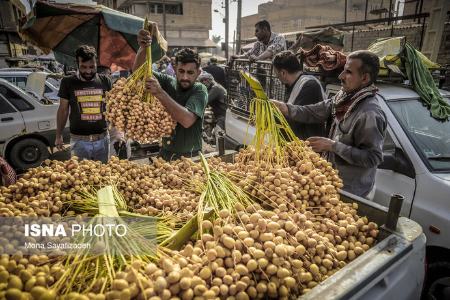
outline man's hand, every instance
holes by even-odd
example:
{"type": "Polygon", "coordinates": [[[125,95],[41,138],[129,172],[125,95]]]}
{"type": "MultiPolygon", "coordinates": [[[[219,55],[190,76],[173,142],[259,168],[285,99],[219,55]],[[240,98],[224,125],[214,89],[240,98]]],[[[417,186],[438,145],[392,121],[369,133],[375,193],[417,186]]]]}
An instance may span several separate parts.
{"type": "Polygon", "coordinates": [[[152,37],[149,31],[145,30],[146,29],[142,29],[138,32],[137,39],[138,43],[141,48],[149,47],[150,46],[152,41],[152,37]]]}
{"type": "Polygon", "coordinates": [[[287,116],[288,114],[288,108],[286,103],[279,101],[275,100],[271,100],[271,101],[281,112],[284,116],[287,116]]]}
{"type": "Polygon", "coordinates": [[[306,140],[310,143],[309,144],[315,152],[324,152],[326,151],[331,152],[334,144],[337,143],[333,140],[328,138],[322,137],[311,137],[306,140]]]}
{"type": "Polygon", "coordinates": [[[152,95],[157,96],[163,92],[163,90],[159,83],[159,82],[155,77],[151,77],[146,80],[146,84],[145,85],[146,91],[150,92],[152,95]]]}
{"type": "Polygon", "coordinates": [[[55,145],[58,150],[64,150],[63,141],[63,139],[61,135],[56,135],[55,141],[55,145]]]}
{"type": "Polygon", "coordinates": [[[250,62],[255,62],[257,60],[257,56],[255,55],[250,55],[248,58],[250,62]]]}

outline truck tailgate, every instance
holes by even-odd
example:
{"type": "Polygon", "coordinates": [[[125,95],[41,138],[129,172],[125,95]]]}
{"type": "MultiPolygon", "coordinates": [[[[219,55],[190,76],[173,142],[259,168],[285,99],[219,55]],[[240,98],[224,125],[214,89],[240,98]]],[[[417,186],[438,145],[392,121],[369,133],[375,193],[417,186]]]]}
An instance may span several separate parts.
{"type": "MultiPolygon", "coordinates": [[[[426,238],[419,224],[402,216],[398,221],[396,232],[384,232],[386,237],[362,255],[337,272],[332,276],[315,287],[299,299],[392,299],[398,300],[405,299],[420,299],[425,272],[425,254],[426,238]]],[[[384,224],[383,215],[386,208],[356,196],[349,198],[348,193],[344,193],[343,200],[358,202],[360,207],[358,214],[365,215],[371,220],[376,222],[380,225],[384,224]]]]}

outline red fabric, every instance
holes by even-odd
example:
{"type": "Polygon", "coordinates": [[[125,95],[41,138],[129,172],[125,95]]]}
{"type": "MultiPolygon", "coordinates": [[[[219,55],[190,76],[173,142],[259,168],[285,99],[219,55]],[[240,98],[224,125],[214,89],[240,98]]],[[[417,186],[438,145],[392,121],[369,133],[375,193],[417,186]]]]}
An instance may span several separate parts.
{"type": "Polygon", "coordinates": [[[336,117],[337,120],[340,121],[343,119],[348,110],[356,100],[355,98],[350,98],[349,100],[345,101],[341,104],[340,105],[336,105],[335,111],[336,117]]]}
{"type": "Polygon", "coordinates": [[[14,170],[7,162],[4,158],[0,157],[0,172],[4,182],[5,186],[7,186],[16,182],[16,174],[14,170]]]}
{"type": "Polygon", "coordinates": [[[102,16],[101,21],[100,31],[99,52],[99,64],[103,66],[110,66],[114,64],[118,67],[129,70],[131,69],[136,55],[136,53],[132,47],[128,43],[121,33],[111,30],[107,27],[102,16]]]}
{"type": "Polygon", "coordinates": [[[301,48],[297,53],[302,57],[305,64],[310,67],[315,67],[319,66],[324,70],[329,71],[341,68],[345,65],[346,61],[346,55],[339,51],[335,51],[329,46],[325,46],[317,44],[310,50],[305,50],[301,48]]]}

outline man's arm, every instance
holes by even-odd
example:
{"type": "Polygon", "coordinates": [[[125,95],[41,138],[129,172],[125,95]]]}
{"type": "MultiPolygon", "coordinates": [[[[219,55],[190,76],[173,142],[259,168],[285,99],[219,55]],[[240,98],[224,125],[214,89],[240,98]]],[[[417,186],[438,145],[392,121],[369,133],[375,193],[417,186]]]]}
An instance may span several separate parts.
{"type": "Polygon", "coordinates": [[[370,168],[378,166],[383,161],[382,147],[385,135],[386,127],[386,120],[384,115],[376,112],[367,112],[355,124],[354,136],[355,146],[350,146],[337,141],[333,145],[332,150],[333,152],[349,163],[353,165],[370,168]]]}
{"type": "Polygon", "coordinates": [[[158,80],[154,77],[151,78],[147,79],[146,85],[146,89],[157,98],[166,109],[171,116],[173,120],[181,124],[184,128],[188,128],[192,126],[195,122],[198,117],[183,106],[179,104],[173,99],[170,96],[167,92],[163,90],[158,80]]]}
{"type": "Polygon", "coordinates": [[[248,51],[241,55],[233,55],[232,54],[231,59],[243,59],[253,57],[257,57],[254,54],[256,53],[257,49],[259,46],[258,42],[255,42],[255,43],[252,48],[248,51]]]}
{"type": "Polygon", "coordinates": [[[274,38],[272,42],[263,53],[256,57],[255,60],[265,60],[270,59],[276,54],[284,50],[286,50],[286,43],[285,38],[281,35],[279,35],[274,38]]]}
{"type": "Polygon", "coordinates": [[[272,58],[273,54],[272,50],[266,49],[268,50],[266,50],[260,55],[255,58],[256,61],[267,60],[272,58]]]}
{"type": "Polygon", "coordinates": [[[309,105],[299,105],[289,104],[279,101],[272,100],[273,103],[279,108],[282,113],[288,120],[308,124],[323,123],[327,121],[331,113],[331,99],[328,99],[315,104],[309,105]]]}
{"type": "Polygon", "coordinates": [[[163,90],[159,95],[156,96],[174,120],[179,123],[185,128],[190,128],[194,124],[197,119],[197,116],[184,107],[179,104],[174,100],[163,90]]]}
{"type": "Polygon", "coordinates": [[[63,146],[63,142],[62,133],[66,125],[69,113],[69,103],[68,99],[60,98],[60,102],[59,107],[57,113],[57,119],[56,121],[57,125],[56,134],[55,145],[58,149],[62,150],[63,146]]]}
{"type": "Polygon", "coordinates": [[[145,48],[140,47],[137,52],[134,63],[132,69],[133,72],[137,70],[141,65],[145,63],[146,57],[146,53],[145,48]]]}
{"type": "Polygon", "coordinates": [[[211,88],[208,94],[208,105],[210,105],[216,102],[223,102],[223,100],[226,96],[226,90],[224,94],[224,90],[216,85],[211,88]]]}
{"type": "Polygon", "coordinates": [[[293,104],[296,105],[308,105],[315,104],[319,102],[324,100],[323,95],[322,88],[319,83],[313,80],[308,80],[303,86],[301,90],[298,94],[293,104]]]}
{"type": "Polygon", "coordinates": [[[142,29],[138,32],[137,40],[140,47],[139,48],[136,55],[135,60],[133,64],[132,70],[133,72],[138,69],[141,65],[145,63],[146,57],[146,47],[150,47],[152,39],[149,31],[142,29]]]}
{"type": "Polygon", "coordinates": [[[295,54],[297,51],[300,47],[300,46],[302,39],[303,36],[301,35],[295,42],[288,50],[290,50],[294,52],[295,54]]]}

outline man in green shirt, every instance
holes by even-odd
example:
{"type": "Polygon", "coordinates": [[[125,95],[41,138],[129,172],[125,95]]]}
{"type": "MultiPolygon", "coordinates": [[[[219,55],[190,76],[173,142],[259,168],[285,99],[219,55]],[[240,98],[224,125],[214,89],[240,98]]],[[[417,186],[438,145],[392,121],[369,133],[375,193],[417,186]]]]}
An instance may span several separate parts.
{"type": "MultiPolygon", "coordinates": [[[[163,138],[160,154],[164,159],[168,161],[180,158],[182,156],[189,157],[196,156],[202,148],[202,126],[204,113],[208,98],[207,88],[196,80],[200,73],[200,60],[197,53],[193,49],[186,48],[179,51],[176,55],[176,64],[175,66],[176,78],[165,74],[154,72],[154,77],[148,79],[146,83],[146,89],[159,100],[171,116],[178,123],[171,137],[163,138]]],[[[145,48],[151,44],[151,37],[149,32],[145,30],[140,30],[138,34],[138,42],[140,46],[133,67],[133,71],[145,62],[145,48]]]]}

